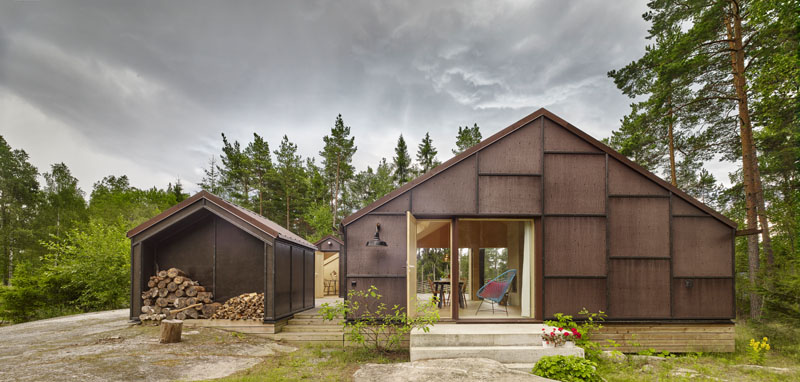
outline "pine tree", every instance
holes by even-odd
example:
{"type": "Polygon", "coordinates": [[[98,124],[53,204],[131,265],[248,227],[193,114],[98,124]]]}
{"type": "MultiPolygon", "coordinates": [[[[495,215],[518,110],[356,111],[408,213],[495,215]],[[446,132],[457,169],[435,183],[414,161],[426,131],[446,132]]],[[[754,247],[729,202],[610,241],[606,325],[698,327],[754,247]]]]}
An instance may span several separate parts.
{"type": "MultiPolygon", "coordinates": [[[[63,234],[76,226],[86,221],[87,217],[87,207],[83,191],[79,188],[77,179],[71,173],[68,167],[63,162],[51,165],[51,171],[43,174],[45,181],[45,186],[43,190],[43,202],[37,217],[42,223],[46,236],[52,235],[59,239],[63,237],[63,234]]],[[[42,240],[49,240],[51,237],[43,237],[42,240]]]]}
{"type": "Polygon", "coordinates": [[[397,186],[401,186],[412,179],[412,167],[411,158],[408,152],[407,145],[401,133],[395,149],[395,155],[393,159],[394,169],[393,180],[397,186]]]}
{"type": "Polygon", "coordinates": [[[5,285],[8,285],[13,273],[15,262],[25,256],[25,248],[30,245],[34,236],[29,227],[34,217],[35,209],[39,199],[39,185],[37,179],[38,172],[36,168],[28,162],[29,158],[25,151],[11,148],[2,136],[0,136],[0,277],[5,285]]]}
{"type": "Polygon", "coordinates": [[[285,134],[278,149],[273,152],[276,156],[275,174],[274,178],[276,186],[276,195],[272,198],[277,211],[282,211],[282,217],[281,221],[285,223],[284,227],[294,231],[297,227],[297,220],[302,214],[302,209],[303,197],[306,191],[305,173],[301,156],[297,152],[297,145],[289,141],[285,134]]]}
{"type": "Polygon", "coordinates": [[[422,141],[418,146],[418,150],[416,157],[418,163],[420,167],[420,172],[424,174],[441,163],[436,159],[437,151],[435,147],[433,147],[432,140],[427,132],[426,133],[422,141]]]}
{"type": "Polygon", "coordinates": [[[332,220],[332,226],[336,227],[337,219],[340,213],[340,203],[342,194],[345,187],[354,175],[354,168],[352,165],[352,158],[357,149],[354,143],[354,137],[350,137],[350,127],[344,125],[341,114],[339,114],[336,119],[334,126],[331,130],[331,134],[323,137],[325,144],[323,149],[320,153],[324,170],[325,179],[329,188],[330,201],[332,220]]]}
{"type": "Polygon", "coordinates": [[[269,144],[259,134],[254,133],[254,140],[248,146],[245,151],[245,155],[249,158],[251,180],[252,186],[256,194],[256,201],[254,204],[258,209],[258,213],[263,216],[269,216],[265,209],[266,203],[270,196],[270,187],[269,189],[270,178],[273,172],[273,165],[270,152],[269,144]]]}
{"type": "Polygon", "coordinates": [[[476,122],[473,127],[469,127],[468,125],[464,127],[459,126],[459,130],[456,139],[456,144],[457,148],[452,151],[454,155],[457,155],[473,146],[477,144],[482,140],[482,136],[479,127],[476,122]]]}
{"type": "Polygon", "coordinates": [[[252,178],[249,158],[246,152],[243,151],[238,141],[234,141],[232,145],[223,132],[223,154],[221,157],[222,166],[218,168],[221,176],[221,184],[225,189],[228,196],[235,202],[245,207],[249,207],[250,203],[251,181],[252,178]]]}
{"type": "Polygon", "coordinates": [[[227,196],[221,184],[221,179],[218,162],[213,154],[210,159],[208,168],[203,169],[204,173],[204,176],[199,184],[202,189],[223,198],[227,196]]]}

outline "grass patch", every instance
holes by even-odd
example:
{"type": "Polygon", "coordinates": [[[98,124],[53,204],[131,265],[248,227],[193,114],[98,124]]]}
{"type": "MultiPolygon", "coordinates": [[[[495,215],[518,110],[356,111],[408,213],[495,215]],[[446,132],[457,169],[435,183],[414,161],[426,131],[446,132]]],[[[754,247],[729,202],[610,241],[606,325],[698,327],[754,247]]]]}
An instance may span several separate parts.
{"type": "Polygon", "coordinates": [[[385,353],[375,353],[362,348],[355,348],[329,347],[317,345],[305,345],[290,353],[281,353],[267,358],[261,363],[250,369],[219,380],[229,382],[284,381],[314,380],[319,381],[348,381],[352,379],[352,374],[364,363],[385,363],[408,362],[409,358],[407,350],[385,353]]]}
{"type": "Polygon", "coordinates": [[[601,361],[598,366],[599,374],[609,382],[672,381],[743,381],[747,382],[766,381],[788,381],[800,380],[800,329],[777,323],[736,324],[736,351],[732,353],[694,353],[680,354],[675,357],[649,363],[641,360],[633,360],[629,357],[624,363],[614,363],[610,361],[601,361]],[[748,344],[751,338],[759,339],[763,337],[768,337],[773,349],[766,355],[765,367],[753,367],[747,351],[748,344]],[[787,373],[772,368],[784,368],[791,370],[787,373]]]}

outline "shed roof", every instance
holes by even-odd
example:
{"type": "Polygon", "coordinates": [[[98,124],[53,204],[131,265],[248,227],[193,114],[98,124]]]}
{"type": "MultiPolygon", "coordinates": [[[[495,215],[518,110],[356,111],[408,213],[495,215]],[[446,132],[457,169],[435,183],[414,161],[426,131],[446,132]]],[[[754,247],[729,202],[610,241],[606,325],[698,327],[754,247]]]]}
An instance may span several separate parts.
{"type": "Polygon", "coordinates": [[[335,241],[341,245],[343,245],[344,244],[342,240],[335,236],[331,234],[329,234],[319,240],[315,243],[314,244],[318,246],[322,243],[328,240],[332,240],[335,241]]]}
{"type": "Polygon", "coordinates": [[[146,230],[167,218],[184,209],[198,201],[204,199],[220,207],[238,218],[243,222],[250,225],[274,238],[279,238],[299,244],[316,250],[316,246],[276,223],[245,208],[232,203],[204,190],[203,190],[177,204],[127,232],[127,237],[130,238],[146,230]]]}
{"type": "Polygon", "coordinates": [[[560,126],[571,132],[590,144],[661,186],[730,227],[737,228],[737,223],[723,215],[632,161],[623,155],[577,128],[544,108],[540,108],[536,111],[452,158],[393,191],[369,205],[343,219],[342,224],[346,226],[415,187],[471,156],[477,152],[539,118],[545,117],[560,126]]]}

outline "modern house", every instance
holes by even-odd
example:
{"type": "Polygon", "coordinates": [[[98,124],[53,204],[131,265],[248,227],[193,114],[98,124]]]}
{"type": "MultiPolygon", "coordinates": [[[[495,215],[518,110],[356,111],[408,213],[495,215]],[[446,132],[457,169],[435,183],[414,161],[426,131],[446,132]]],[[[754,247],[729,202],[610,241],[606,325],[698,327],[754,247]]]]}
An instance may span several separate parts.
{"type": "Polygon", "coordinates": [[[147,287],[147,279],[159,271],[174,267],[185,271],[190,278],[197,281],[214,295],[214,300],[221,302],[244,293],[265,293],[265,306],[264,323],[272,323],[314,307],[314,276],[315,246],[279,225],[255,213],[205,191],[201,191],[126,233],[131,241],[131,320],[138,320],[142,303],[141,294],[147,287]]]}
{"type": "Polygon", "coordinates": [[[663,350],[733,351],[734,285],[734,243],[736,223],[650,172],[545,109],[540,109],[343,220],[344,243],[340,257],[340,296],[346,296],[348,290],[377,286],[387,305],[400,304],[413,316],[418,300],[430,299],[433,293],[442,291],[441,321],[459,323],[539,323],[557,313],[576,314],[582,309],[607,312],[609,338],[624,339],[631,333],[642,333],[642,343],[663,350]],[[647,333],[654,328],[670,328],[668,339],[647,333]],[[493,279],[504,282],[497,288],[481,289],[493,279]]]}

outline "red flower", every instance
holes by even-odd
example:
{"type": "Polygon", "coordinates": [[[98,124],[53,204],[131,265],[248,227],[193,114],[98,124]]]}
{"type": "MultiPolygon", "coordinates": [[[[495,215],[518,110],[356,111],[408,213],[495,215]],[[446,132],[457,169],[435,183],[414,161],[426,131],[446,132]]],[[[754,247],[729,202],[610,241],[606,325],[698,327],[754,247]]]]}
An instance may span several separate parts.
{"type": "Polygon", "coordinates": [[[582,334],[578,333],[576,335],[578,339],[581,339],[581,335],[582,334]]]}
{"type": "Polygon", "coordinates": [[[570,335],[570,333],[566,332],[563,333],[565,337],[570,335]]]}

